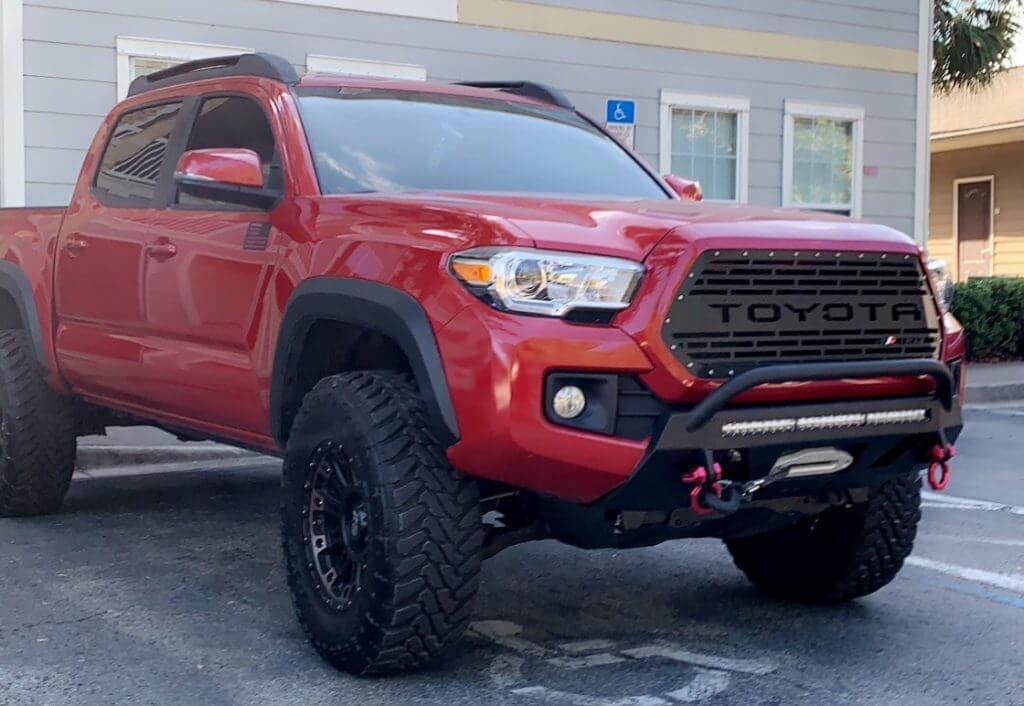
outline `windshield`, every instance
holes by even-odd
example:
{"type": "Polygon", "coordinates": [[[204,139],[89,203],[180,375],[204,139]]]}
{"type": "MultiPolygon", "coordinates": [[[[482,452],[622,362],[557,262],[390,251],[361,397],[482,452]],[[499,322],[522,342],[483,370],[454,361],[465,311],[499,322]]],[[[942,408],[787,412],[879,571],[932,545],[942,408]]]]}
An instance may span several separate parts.
{"type": "Polygon", "coordinates": [[[302,115],[318,173],[322,194],[341,194],[418,190],[503,193],[531,193],[635,199],[668,199],[661,187],[622,147],[571,111],[526,104],[424,93],[370,89],[332,88],[299,90],[302,115]]]}

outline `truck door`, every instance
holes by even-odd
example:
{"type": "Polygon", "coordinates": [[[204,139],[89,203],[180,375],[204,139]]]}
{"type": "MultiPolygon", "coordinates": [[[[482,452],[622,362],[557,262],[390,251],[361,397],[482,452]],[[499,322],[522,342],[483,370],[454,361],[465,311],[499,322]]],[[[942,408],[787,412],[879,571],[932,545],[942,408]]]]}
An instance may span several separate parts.
{"type": "Polygon", "coordinates": [[[174,165],[169,163],[169,153],[183,110],[183,101],[174,100],[129,111],[117,117],[109,134],[102,129],[92,152],[102,154],[92,173],[87,162],[59,237],[56,256],[55,299],[57,315],[56,352],[61,371],[73,388],[84,394],[136,404],[145,401],[144,364],[150,351],[143,333],[146,325],[144,271],[146,243],[162,186],[170,181],[174,165]]]}
{"type": "MultiPolygon", "coordinates": [[[[149,403],[160,413],[219,427],[230,437],[232,431],[269,436],[267,382],[258,378],[255,351],[268,348],[266,341],[260,346],[261,328],[270,281],[278,251],[276,233],[266,210],[193,197],[173,189],[170,207],[150,228],[142,284],[146,325],[152,350],[143,365],[149,403]]],[[[265,107],[252,95],[206,95],[191,106],[191,129],[184,149],[248,148],[260,155],[266,187],[281,188],[282,170],[274,132],[265,107]]]]}

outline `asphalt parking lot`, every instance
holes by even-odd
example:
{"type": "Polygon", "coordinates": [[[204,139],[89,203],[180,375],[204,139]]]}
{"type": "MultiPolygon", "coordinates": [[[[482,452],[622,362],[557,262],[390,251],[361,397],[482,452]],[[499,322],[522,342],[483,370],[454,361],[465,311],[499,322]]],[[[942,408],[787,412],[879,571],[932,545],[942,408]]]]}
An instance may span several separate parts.
{"type": "Polygon", "coordinates": [[[628,552],[584,552],[550,542],[516,547],[487,562],[472,633],[445,667],[391,680],[360,680],[333,672],[310,651],[294,621],[282,574],[276,519],[278,473],[272,464],[246,462],[228,470],[160,472],[155,468],[124,476],[78,478],[59,517],[0,522],[0,704],[444,704],[516,703],[629,706],[687,703],[743,704],[1024,704],[1024,405],[969,410],[952,486],[943,496],[928,495],[922,531],[911,563],[889,588],[847,607],[807,608],[763,598],[748,586],[717,541],[699,540],[628,552]]]}

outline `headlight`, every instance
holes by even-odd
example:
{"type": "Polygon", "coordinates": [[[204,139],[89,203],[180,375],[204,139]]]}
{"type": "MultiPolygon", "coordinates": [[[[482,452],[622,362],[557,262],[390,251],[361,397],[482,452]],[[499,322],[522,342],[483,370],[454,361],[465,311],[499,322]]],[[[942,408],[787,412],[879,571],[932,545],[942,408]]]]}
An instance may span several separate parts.
{"type": "Polygon", "coordinates": [[[475,294],[490,301],[498,308],[511,311],[559,317],[577,309],[616,311],[628,306],[644,270],[642,265],[626,260],[572,253],[526,249],[479,248],[457,254],[451,258],[450,268],[453,274],[475,294]]]}
{"type": "Polygon", "coordinates": [[[943,313],[948,312],[951,304],[955,287],[949,272],[948,264],[945,260],[930,258],[927,261],[927,268],[933,284],[934,289],[943,313]]]}

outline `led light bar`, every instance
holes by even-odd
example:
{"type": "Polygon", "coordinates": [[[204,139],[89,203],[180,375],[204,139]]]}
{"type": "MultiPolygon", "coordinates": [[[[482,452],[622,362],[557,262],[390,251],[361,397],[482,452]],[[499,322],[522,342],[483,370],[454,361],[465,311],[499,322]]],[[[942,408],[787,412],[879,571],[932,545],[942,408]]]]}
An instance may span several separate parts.
{"type": "Polygon", "coordinates": [[[928,409],[915,409],[846,414],[812,416],[795,418],[786,418],[729,423],[722,426],[722,435],[726,437],[765,435],[802,431],[860,428],[865,427],[918,423],[928,420],[928,409]]]}

